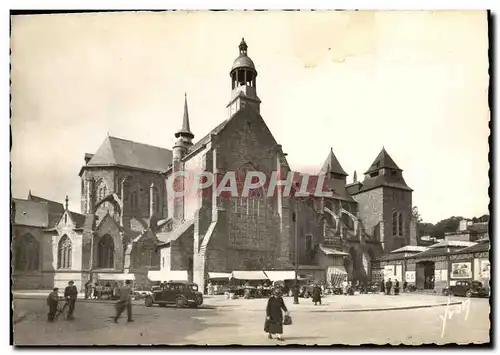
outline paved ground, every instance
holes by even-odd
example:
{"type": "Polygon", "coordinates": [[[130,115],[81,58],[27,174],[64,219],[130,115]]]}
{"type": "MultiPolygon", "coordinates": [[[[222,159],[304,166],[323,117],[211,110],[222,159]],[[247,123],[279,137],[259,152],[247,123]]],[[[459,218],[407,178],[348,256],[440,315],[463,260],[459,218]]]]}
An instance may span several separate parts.
{"type": "MultiPolygon", "coordinates": [[[[192,344],[201,345],[223,345],[232,344],[255,345],[276,345],[277,341],[267,339],[263,332],[264,310],[265,300],[226,300],[218,297],[206,300],[207,305],[200,309],[178,309],[170,307],[162,308],[158,307],[146,308],[141,303],[134,306],[135,323],[126,323],[123,318],[119,324],[112,323],[111,317],[114,311],[113,303],[103,302],[78,302],[74,321],[59,320],[54,323],[47,323],[45,300],[41,298],[14,299],[14,340],[17,345],[111,345],[159,344],[182,345],[192,344]]],[[[489,343],[489,299],[470,299],[468,317],[466,303],[459,313],[457,306],[410,309],[373,312],[338,312],[339,309],[350,309],[354,306],[370,306],[377,303],[380,307],[392,304],[440,303],[448,299],[438,296],[406,295],[394,300],[398,296],[363,295],[350,297],[340,296],[325,297],[323,306],[314,307],[309,300],[301,300],[301,304],[293,306],[290,297],[285,300],[290,309],[294,324],[285,327],[285,342],[278,344],[306,344],[310,345],[351,344],[401,344],[416,345],[430,343],[489,343]],[[448,315],[443,335],[443,317],[448,309],[448,315]]]]}

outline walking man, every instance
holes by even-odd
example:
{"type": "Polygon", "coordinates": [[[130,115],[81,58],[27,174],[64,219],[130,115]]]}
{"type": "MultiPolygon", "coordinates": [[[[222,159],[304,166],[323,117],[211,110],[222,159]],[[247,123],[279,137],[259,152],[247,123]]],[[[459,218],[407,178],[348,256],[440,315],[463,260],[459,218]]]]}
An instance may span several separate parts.
{"type": "Polygon", "coordinates": [[[58,287],[54,288],[52,292],[50,292],[47,298],[47,306],[49,307],[48,320],[50,322],[54,321],[54,320],[57,310],[59,300],[58,291],[58,287]]]}
{"type": "Polygon", "coordinates": [[[386,284],[386,293],[387,295],[391,295],[391,293],[392,283],[391,278],[389,278],[386,284]]]}
{"type": "Polygon", "coordinates": [[[120,300],[116,304],[116,315],[113,322],[117,323],[121,315],[126,307],[127,311],[127,322],[133,322],[132,315],[132,305],[131,300],[132,292],[131,281],[127,279],[124,286],[121,287],[119,293],[120,300]]]}
{"type": "Polygon", "coordinates": [[[67,319],[70,320],[74,319],[73,313],[75,308],[75,304],[77,299],[78,291],[73,281],[69,281],[68,285],[65,289],[64,296],[65,299],[67,299],[69,307],[67,319]]]}

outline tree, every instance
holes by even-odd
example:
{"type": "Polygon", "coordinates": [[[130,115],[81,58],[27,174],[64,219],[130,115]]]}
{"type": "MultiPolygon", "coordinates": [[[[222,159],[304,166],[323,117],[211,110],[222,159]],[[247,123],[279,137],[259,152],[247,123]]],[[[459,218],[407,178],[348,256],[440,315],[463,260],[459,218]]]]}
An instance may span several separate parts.
{"type": "Polygon", "coordinates": [[[412,209],[412,216],[416,219],[417,223],[422,223],[422,218],[420,214],[417,206],[414,206],[412,209]]]}

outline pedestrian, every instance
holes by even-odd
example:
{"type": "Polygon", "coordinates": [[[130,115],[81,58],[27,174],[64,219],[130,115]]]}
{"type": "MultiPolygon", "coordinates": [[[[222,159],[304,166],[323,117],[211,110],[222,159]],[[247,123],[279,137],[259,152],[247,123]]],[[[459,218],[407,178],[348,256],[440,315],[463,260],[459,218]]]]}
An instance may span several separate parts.
{"type": "Polygon", "coordinates": [[[398,279],[395,280],[394,291],[394,295],[399,295],[400,286],[399,281],[398,279]]]}
{"type": "Polygon", "coordinates": [[[406,292],[408,285],[407,281],[405,280],[403,283],[403,292],[406,292]]]}
{"type": "Polygon", "coordinates": [[[59,300],[58,289],[58,287],[54,288],[52,292],[50,292],[47,298],[47,305],[49,308],[49,312],[47,318],[49,322],[55,321],[54,320],[57,310],[59,300]]]}
{"type": "Polygon", "coordinates": [[[73,281],[68,281],[68,285],[65,289],[64,294],[64,298],[67,300],[69,307],[67,318],[69,320],[75,319],[74,318],[73,314],[74,312],[75,306],[78,294],[78,291],[73,281]]]}
{"type": "Polygon", "coordinates": [[[346,295],[347,295],[347,293],[348,283],[346,279],[342,282],[342,284],[343,294],[346,295]]]}
{"type": "Polygon", "coordinates": [[[127,310],[127,322],[133,322],[132,315],[132,305],[131,300],[132,292],[131,281],[126,279],[125,285],[120,288],[120,300],[115,304],[116,310],[116,315],[113,322],[117,323],[121,315],[126,308],[127,310]]]}
{"type": "Polygon", "coordinates": [[[321,291],[320,287],[316,284],[317,285],[314,285],[312,293],[312,301],[313,301],[315,306],[316,306],[318,302],[321,306],[321,291]]]}
{"type": "Polygon", "coordinates": [[[85,284],[85,299],[89,299],[87,298],[91,297],[91,280],[89,279],[85,284]]]}
{"type": "Polygon", "coordinates": [[[385,285],[383,280],[381,281],[380,282],[380,292],[384,294],[385,294],[385,285]]]}
{"type": "Polygon", "coordinates": [[[274,289],[272,295],[269,299],[267,304],[266,313],[266,320],[264,330],[268,334],[268,338],[272,340],[273,334],[277,334],[277,340],[282,341],[284,340],[282,336],[283,332],[283,315],[282,311],[284,311],[287,316],[288,314],[288,310],[280,293],[279,289],[274,289]]]}
{"type": "Polygon", "coordinates": [[[391,295],[392,282],[390,277],[387,281],[385,287],[386,285],[386,295],[391,295]]]}

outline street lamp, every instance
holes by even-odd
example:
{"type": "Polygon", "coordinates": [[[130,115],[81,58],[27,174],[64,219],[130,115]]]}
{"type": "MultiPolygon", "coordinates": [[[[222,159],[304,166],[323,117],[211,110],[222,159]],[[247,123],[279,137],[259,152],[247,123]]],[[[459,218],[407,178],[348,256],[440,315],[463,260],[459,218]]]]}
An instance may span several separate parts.
{"type": "Polygon", "coordinates": [[[299,304],[299,300],[298,279],[298,264],[299,260],[298,243],[298,220],[299,200],[295,198],[295,210],[294,214],[295,234],[295,274],[294,295],[294,304],[299,304]]]}

